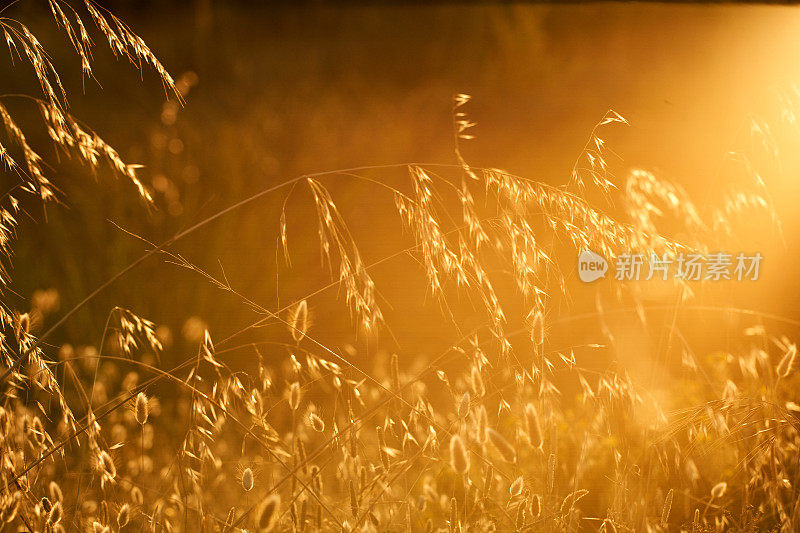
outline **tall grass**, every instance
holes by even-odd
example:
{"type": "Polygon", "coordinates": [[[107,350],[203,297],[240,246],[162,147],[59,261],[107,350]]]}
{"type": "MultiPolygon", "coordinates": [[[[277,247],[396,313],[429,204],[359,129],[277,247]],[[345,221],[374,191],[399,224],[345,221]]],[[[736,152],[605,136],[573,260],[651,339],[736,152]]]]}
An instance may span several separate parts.
{"type": "MultiPolygon", "coordinates": [[[[221,211],[161,243],[147,243],[149,251],[118,275],[123,275],[147,257],[159,256],[234,296],[259,316],[248,328],[265,332],[258,343],[237,344],[238,334],[219,340],[196,319],[188,330],[197,351],[172,368],[158,363],[168,333],[126,308],[112,309],[97,347],[50,346],[49,334],[98,292],[90,293],[39,335],[44,320],[55,311],[54,294],[40,293],[29,310],[18,310],[4,297],[0,317],[4,330],[0,352],[5,369],[0,424],[1,473],[0,518],[6,527],[34,531],[235,531],[707,531],[797,529],[798,429],[793,374],[797,348],[791,341],[755,326],[740,333],[740,351],[709,362],[684,349],[683,364],[709,392],[705,397],[675,396],[670,412],[618,361],[598,372],[581,360],[600,344],[614,347],[616,339],[604,322],[612,317],[598,300],[593,342],[556,346],[551,332],[577,319],[555,312],[570,296],[571,265],[578,252],[588,248],[611,258],[625,252],[656,253],[705,252],[719,245],[720,232],[755,210],[775,217],[764,183],[753,168],[748,182],[722,197],[720,208],[700,209],[681,188],[645,170],[632,170],[623,183],[610,173],[603,131],[628,122],[611,110],[595,126],[563,186],[553,186],[496,169],[470,166],[461,145],[472,138],[467,95],[459,94],[452,101],[456,164],[403,164],[340,170],[288,179],[221,211]],[[278,246],[290,266],[294,229],[286,220],[292,205],[316,224],[321,256],[332,282],[278,307],[268,307],[250,298],[224,275],[207,272],[173,249],[174,243],[263,196],[274,194],[298,198],[265,221],[279,229],[278,246]],[[379,266],[391,269],[397,283],[424,282],[429,305],[437,305],[442,324],[458,335],[424,357],[402,352],[402,339],[393,339],[391,313],[372,272],[379,266]],[[331,179],[366,182],[376,193],[363,201],[383,202],[397,214],[396,254],[371,262],[360,250],[350,226],[369,222],[339,209],[327,183],[331,179]],[[315,297],[335,289],[352,321],[351,345],[335,346],[316,333],[315,297]],[[246,371],[229,363],[232,352],[249,353],[254,363],[246,371]],[[407,173],[404,186],[368,172],[407,173]],[[392,265],[397,257],[411,257],[418,271],[392,265]],[[679,222],[668,231],[661,229],[667,213],[679,222]]],[[[66,92],[43,47],[22,22],[0,17],[12,58],[32,66],[42,94],[31,96],[54,144],[92,169],[107,163],[147,205],[153,199],[131,163],[67,112],[66,92]]],[[[139,68],[149,65],[163,81],[168,96],[180,102],[182,89],[130,27],[90,0],[77,9],[62,1],[50,0],[54,19],[78,54],[85,76],[92,76],[92,41],[83,19],[92,21],[111,49],[139,68]]],[[[0,101],[0,115],[7,129],[0,153],[7,174],[17,181],[2,201],[0,245],[10,262],[21,194],[43,202],[66,202],[41,157],[0,101]]],[[[636,309],[644,316],[648,307],[627,284],[608,281],[610,299],[633,292],[636,309]]],[[[693,291],[686,284],[670,284],[676,315],[693,291]]],[[[681,340],[673,321],[668,342],[681,340]]],[[[7,274],[1,280],[8,293],[12,284],[7,274]]]]}

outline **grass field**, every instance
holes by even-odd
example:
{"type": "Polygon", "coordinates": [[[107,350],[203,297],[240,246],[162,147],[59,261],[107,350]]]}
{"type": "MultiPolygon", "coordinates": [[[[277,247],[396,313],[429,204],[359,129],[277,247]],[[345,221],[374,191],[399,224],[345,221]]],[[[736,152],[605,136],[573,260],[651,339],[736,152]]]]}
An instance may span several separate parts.
{"type": "Polygon", "coordinates": [[[692,531],[796,531],[800,517],[800,399],[796,367],[798,166],[797,11],[779,7],[612,4],[509,6],[275,6],[270,9],[212,2],[143,4],[23,0],[0,5],[0,24],[8,50],[0,71],[0,169],[6,193],[0,199],[0,452],[0,519],[3,531],[692,531]],[[604,279],[588,280],[579,257],[607,266],[604,279]],[[637,253],[644,257],[639,277],[622,267],[637,253]],[[693,256],[705,270],[693,280],[684,261],[693,256]]]}

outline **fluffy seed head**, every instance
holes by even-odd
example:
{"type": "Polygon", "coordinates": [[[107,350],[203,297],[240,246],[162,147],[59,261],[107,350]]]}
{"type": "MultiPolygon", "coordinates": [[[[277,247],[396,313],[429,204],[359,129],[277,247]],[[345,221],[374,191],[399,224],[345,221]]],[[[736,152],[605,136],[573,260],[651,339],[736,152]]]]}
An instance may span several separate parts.
{"type": "Polygon", "coordinates": [[[359,513],[359,504],[354,482],[351,479],[348,485],[349,491],[351,512],[353,517],[357,517],[359,513]]]}
{"type": "Polygon", "coordinates": [[[711,491],[711,495],[713,499],[718,499],[723,497],[727,489],[727,482],[720,482],[712,487],[711,491]]]}
{"type": "Polygon", "coordinates": [[[117,523],[120,528],[124,527],[129,522],[130,516],[130,505],[126,503],[120,509],[117,515],[117,523]]]}
{"type": "Polygon", "coordinates": [[[492,428],[488,428],[487,433],[489,440],[506,461],[510,462],[514,462],[516,455],[516,453],[513,447],[502,435],[492,428]]]}
{"type": "Polygon", "coordinates": [[[19,316],[17,328],[17,336],[20,337],[23,335],[28,334],[30,330],[31,321],[29,313],[24,313],[19,316]]]}
{"type": "Polygon", "coordinates": [[[541,310],[534,312],[531,327],[531,339],[534,344],[538,346],[544,343],[544,317],[541,310]]]}
{"type": "Polygon", "coordinates": [[[482,376],[480,371],[477,366],[473,366],[471,372],[471,383],[473,392],[476,397],[482,397],[485,393],[485,388],[482,376]]]}
{"type": "Polygon", "coordinates": [[[270,494],[261,504],[256,515],[256,527],[259,532],[264,533],[271,531],[275,525],[276,522],[279,515],[278,513],[280,505],[280,496],[277,494],[270,494]]]}
{"type": "Polygon", "coordinates": [[[512,497],[517,496],[521,494],[524,487],[524,480],[522,476],[518,476],[512,483],[509,488],[509,492],[512,497]]]}
{"type": "Polygon", "coordinates": [[[309,321],[308,306],[306,300],[302,300],[290,311],[289,322],[290,332],[294,340],[297,342],[301,341],[305,337],[310,325],[309,321]]]}
{"type": "Polygon", "coordinates": [[[254,475],[252,469],[248,467],[243,471],[241,481],[242,486],[245,491],[249,491],[253,488],[254,484],[254,475]]]}
{"type": "Polygon", "coordinates": [[[105,451],[100,451],[98,458],[98,467],[108,478],[113,479],[116,477],[116,468],[114,463],[112,459],[109,454],[105,451]]]}
{"type": "Polygon", "coordinates": [[[476,411],[476,439],[479,443],[484,444],[487,439],[488,419],[488,415],[485,406],[479,405],[476,411]]]}
{"type": "Polygon", "coordinates": [[[531,503],[531,510],[532,518],[534,519],[538,518],[541,511],[541,500],[538,494],[534,494],[532,498],[531,503]]]}
{"type": "Polygon", "coordinates": [[[56,502],[49,511],[47,518],[47,521],[49,525],[53,526],[59,523],[63,516],[63,511],[62,506],[60,502],[56,502]]]}
{"type": "Polygon", "coordinates": [[[494,478],[494,472],[493,467],[490,463],[487,467],[486,473],[484,481],[484,488],[483,495],[484,499],[488,497],[492,489],[494,478]]]}
{"type": "Polygon", "coordinates": [[[661,526],[665,528],[667,526],[674,496],[674,489],[670,489],[665,499],[664,506],[662,511],[661,526]]]}
{"type": "Polygon", "coordinates": [[[320,432],[324,431],[325,427],[324,421],[320,417],[314,413],[310,413],[309,417],[309,421],[311,426],[315,431],[320,432]]]}
{"type": "Polygon", "coordinates": [[[226,532],[231,531],[231,527],[236,519],[236,507],[231,507],[226,517],[225,521],[225,525],[223,531],[226,532]]]}
{"type": "Polygon", "coordinates": [[[144,393],[140,392],[136,397],[135,406],[135,418],[138,424],[143,425],[146,423],[149,415],[149,405],[147,397],[144,393]]]}
{"type": "Polygon", "coordinates": [[[527,434],[530,442],[533,447],[538,449],[541,448],[543,442],[538,413],[534,405],[530,403],[525,407],[525,417],[527,429],[527,434]]]}
{"type": "Polygon", "coordinates": [[[301,397],[301,389],[299,383],[294,382],[290,385],[289,392],[289,405],[292,410],[296,411],[299,406],[301,397]]]}
{"type": "Polygon", "coordinates": [[[463,441],[459,435],[453,435],[450,441],[450,451],[451,465],[454,471],[462,475],[468,472],[470,465],[470,458],[463,441]]]}
{"type": "Polygon", "coordinates": [[[397,353],[393,353],[391,357],[390,368],[391,366],[391,374],[392,386],[395,391],[399,391],[400,387],[399,368],[399,358],[397,353]]]}
{"type": "Polygon", "coordinates": [[[556,459],[556,454],[551,453],[548,459],[547,487],[548,492],[552,492],[554,484],[555,479],[556,459]]]}
{"type": "Polygon", "coordinates": [[[59,502],[63,501],[63,494],[59,486],[55,481],[51,481],[49,485],[49,491],[51,499],[59,502]]]}
{"type": "Polygon", "coordinates": [[[469,392],[465,392],[462,397],[458,405],[457,415],[461,419],[465,419],[469,413],[470,407],[471,398],[469,392]]]}
{"type": "Polygon", "coordinates": [[[789,348],[787,352],[782,358],[779,363],[776,371],[778,376],[781,378],[786,378],[791,372],[793,368],[797,353],[797,349],[796,345],[792,344],[789,348]]]}

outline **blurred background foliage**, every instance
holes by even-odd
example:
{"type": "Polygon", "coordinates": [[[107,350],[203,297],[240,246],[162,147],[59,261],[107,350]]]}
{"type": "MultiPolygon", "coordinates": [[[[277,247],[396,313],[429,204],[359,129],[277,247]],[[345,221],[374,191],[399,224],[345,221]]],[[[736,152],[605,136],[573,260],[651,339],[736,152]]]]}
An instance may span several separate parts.
{"type": "MultiPolygon", "coordinates": [[[[778,119],[783,111],[780,96],[800,74],[800,13],[777,7],[638,4],[508,5],[503,4],[380,6],[307,3],[256,7],[248,3],[199,1],[193,3],[122,1],[106,5],[141,35],[187,92],[185,108],[159,97],[164,92],[153,73],[140,74],[99,45],[95,50],[97,83],[80,77],[80,64],[62,34],[54,30],[45,2],[19,1],[4,14],[25,20],[51,53],[70,95],[71,112],[118,149],[126,161],[146,165],[141,174],[156,193],[156,209],[148,212],[129,190],[131,185],[100,174],[95,178],[47,149],[66,203],[31,212],[20,228],[13,275],[21,309],[36,289],[56,288],[63,311],[142,254],[148,246],[120,230],[116,225],[157,243],[229,205],[276,183],[305,173],[371,165],[418,162],[453,163],[451,99],[456,92],[474,96],[465,110],[478,124],[463,152],[472,165],[500,168],[555,185],[564,183],[593,126],[611,106],[631,122],[631,127],[608,130],[606,142],[620,157],[610,162],[621,186],[630,167],[642,166],[684,186],[700,206],[721,200],[721,186],[726,180],[725,152],[747,146],[749,118],[778,119]]],[[[320,262],[311,197],[305,191],[294,193],[287,205],[292,268],[275,255],[284,191],[258,200],[188,237],[174,249],[217,276],[222,269],[233,286],[258,303],[273,309],[324,285],[329,279],[320,262]]],[[[221,339],[258,319],[240,301],[162,259],[150,259],[84,308],[50,342],[97,344],[110,308],[119,304],[170,328],[177,339],[187,317],[200,316],[221,339]]],[[[799,291],[790,273],[796,270],[796,137],[788,130],[774,132],[782,146],[783,173],[766,176],[787,234],[785,243],[763,223],[744,235],[740,249],[765,253],[764,283],[731,291],[731,303],[795,317],[799,291]]],[[[398,252],[399,222],[390,196],[340,175],[323,180],[348,220],[368,264],[398,252]]],[[[442,331],[437,306],[408,315],[426,296],[422,272],[411,282],[379,268],[375,274],[382,296],[392,305],[387,315],[404,351],[436,350],[453,341],[451,332],[442,331]]],[[[314,301],[315,327],[348,338],[348,315],[330,290],[330,302],[314,301]]],[[[0,76],[4,93],[36,92],[32,74],[2,58],[0,76]]],[[[38,147],[48,143],[29,102],[7,102],[38,147]]],[[[407,177],[403,169],[369,172],[368,176],[401,185],[407,177]]]]}

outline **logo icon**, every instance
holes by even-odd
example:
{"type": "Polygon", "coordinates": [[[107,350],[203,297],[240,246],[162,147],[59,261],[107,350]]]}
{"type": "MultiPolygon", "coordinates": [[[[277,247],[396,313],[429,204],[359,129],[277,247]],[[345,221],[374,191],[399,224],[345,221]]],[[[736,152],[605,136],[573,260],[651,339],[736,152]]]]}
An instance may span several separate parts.
{"type": "Polygon", "coordinates": [[[605,258],[594,252],[589,250],[583,250],[578,257],[578,275],[581,280],[586,283],[592,282],[604,277],[608,269],[608,264],[605,258]]]}

